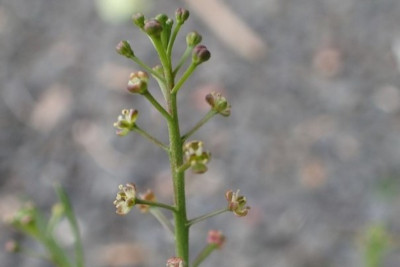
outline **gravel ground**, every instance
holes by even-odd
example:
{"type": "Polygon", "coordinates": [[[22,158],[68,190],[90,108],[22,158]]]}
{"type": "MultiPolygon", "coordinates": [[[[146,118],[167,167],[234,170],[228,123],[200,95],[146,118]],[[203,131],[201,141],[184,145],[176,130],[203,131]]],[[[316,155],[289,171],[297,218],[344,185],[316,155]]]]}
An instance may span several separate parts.
{"type": "MultiPolygon", "coordinates": [[[[396,0],[262,0],[247,1],[231,0],[226,2],[235,14],[252,28],[268,46],[266,57],[250,60],[242,57],[215,35],[194,12],[183,31],[198,30],[212,53],[211,61],[201,66],[179,97],[182,130],[188,129],[207,111],[202,98],[211,90],[223,91],[232,104],[232,115],[227,119],[218,116],[193,137],[202,139],[214,154],[207,174],[188,176],[189,217],[194,216],[225,205],[224,191],[239,188],[253,208],[247,218],[238,218],[226,213],[192,228],[192,253],[202,249],[208,229],[221,229],[228,238],[225,248],[206,260],[204,266],[279,267],[362,267],[366,229],[379,225],[384,226],[392,241],[384,260],[384,267],[400,267],[399,239],[400,233],[400,2],[396,0]]],[[[130,72],[139,69],[113,51],[120,39],[129,39],[143,61],[156,65],[157,59],[148,40],[122,15],[141,8],[149,17],[161,12],[172,14],[177,7],[186,5],[178,1],[135,1],[136,6],[120,9],[109,6],[123,1],[0,0],[0,145],[0,211],[3,215],[13,210],[16,199],[28,197],[44,209],[49,209],[56,199],[52,186],[55,181],[63,184],[69,193],[81,225],[88,266],[164,266],[165,260],[174,255],[171,239],[151,216],[134,212],[126,217],[117,217],[112,204],[119,183],[134,182],[142,189],[153,188],[160,200],[171,201],[171,188],[166,155],[136,134],[121,139],[115,135],[112,125],[122,108],[136,107],[140,112],[139,124],[162,140],[167,140],[166,128],[161,117],[140,97],[127,94],[124,89],[130,72]]],[[[6,267],[46,267],[44,262],[0,251],[0,265],[6,267]]],[[[0,244],[19,236],[0,224],[0,244]]],[[[59,235],[65,246],[72,246],[66,225],[60,225],[59,235]]],[[[182,36],[175,51],[185,49],[182,36]]],[[[152,91],[157,97],[161,95],[152,83],[152,91]]],[[[26,239],[25,244],[35,247],[33,243],[26,239]]],[[[238,42],[246,42],[237,36],[238,42]]]]}

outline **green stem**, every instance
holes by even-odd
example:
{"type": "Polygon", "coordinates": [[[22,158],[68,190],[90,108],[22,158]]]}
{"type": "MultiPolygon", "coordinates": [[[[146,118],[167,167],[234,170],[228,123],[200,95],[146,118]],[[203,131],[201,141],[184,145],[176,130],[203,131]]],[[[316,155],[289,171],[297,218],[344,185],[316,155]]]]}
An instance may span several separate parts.
{"type": "Polygon", "coordinates": [[[217,112],[213,110],[210,110],[193,128],[188,132],[182,136],[182,140],[183,142],[189,138],[192,135],[203,125],[216,114],[217,114],[217,112]]]}
{"type": "Polygon", "coordinates": [[[172,48],[173,46],[178,33],[179,32],[182,25],[183,24],[177,24],[176,27],[175,27],[170,39],[168,43],[167,52],[168,59],[169,58],[173,58],[171,57],[172,55],[172,48]]]}
{"type": "Polygon", "coordinates": [[[220,214],[226,212],[230,210],[227,208],[223,208],[225,209],[222,209],[209,213],[203,215],[195,218],[188,221],[186,225],[189,227],[197,223],[209,218],[220,214]]]}
{"type": "Polygon", "coordinates": [[[199,254],[192,264],[192,267],[198,267],[202,261],[203,262],[218,246],[215,244],[208,244],[199,254]]]}
{"type": "Polygon", "coordinates": [[[157,208],[153,208],[155,207],[151,208],[150,207],[149,211],[160,223],[167,231],[168,232],[174,237],[174,230],[173,226],[170,222],[161,211],[157,208]]]}
{"type": "Polygon", "coordinates": [[[150,201],[145,200],[136,198],[135,201],[136,204],[141,204],[150,206],[154,207],[158,207],[170,210],[174,212],[177,212],[176,208],[174,207],[163,203],[150,201]]]}
{"type": "Polygon", "coordinates": [[[171,120],[171,116],[170,115],[153,96],[149,91],[147,91],[143,94],[149,102],[163,115],[167,120],[171,120]]]}
{"type": "Polygon", "coordinates": [[[190,162],[187,162],[185,163],[178,168],[178,172],[183,172],[187,170],[191,165],[190,162]]]}
{"type": "Polygon", "coordinates": [[[186,205],[185,194],[185,187],[184,172],[178,170],[183,163],[183,158],[182,143],[180,135],[178,116],[176,101],[176,94],[171,94],[171,100],[168,104],[172,115],[172,121],[168,123],[170,142],[170,161],[173,180],[174,194],[175,198],[174,200],[177,211],[174,215],[175,225],[176,255],[184,260],[185,264],[188,264],[189,260],[189,228],[187,225],[186,205]]]}
{"type": "Polygon", "coordinates": [[[157,37],[150,37],[150,39],[158,54],[162,65],[164,70],[164,75],[166,79],[167,87],[171,85],[173,83],[172,79],[173,79],[172,75],[170,74],[171,64],[170,60],[167,55],[165,50],[162,44],[160,36],[155,36],[157,37]]]}
{"type": "Polygon", "coordinates": [[[179,70],[183,65],[187,59],[191,52],[193,48],[194,47],[186,47],[186,51],[185,49],[184,53],[180,59],[179,62],[173,72],[173,75],[176,76],[176,75],[179,70]]]}
{"type": "Polygon", "coordinates": [[[157,145],[163,149],[168,152],[169,150],[169,148],[167,146],[157,139],[149,134],[145,131],[140,128],[140,127],[135,124],[134,128],[132,129],[153,143],[157,145]]]}
{"type": "Polygon", "coordinates": [[[173,88],[172,91],[173,94],[176,94],[181,87],[184,83],[190,76],[196,68],[197,66],[197,64],[195,64],[192,62],[191,64],[182,76],[181,78],[173,88]]]}
{"type": "Polygon", "coordinates": [[[164,78],[156,72],[151,68],[149,67],[143,62],[138,58],[135,56],[129,58],[131,59],[141,67],[154,76],[161,80],[161,81],[165,82],[164,78]]]}
{"type": "Polygon", "coordinates": [[[83,267],[84,265],[84,258],[83,249],[78,223],[70,201],[64,189],[60,186],[59,185],[56,189],[59,198],[61,202],[64,205],[65,211],[64,211],[67,218],[71,227],[72,231],[75,241],[75,254],[76,266],[79,267],[83,267]]]}

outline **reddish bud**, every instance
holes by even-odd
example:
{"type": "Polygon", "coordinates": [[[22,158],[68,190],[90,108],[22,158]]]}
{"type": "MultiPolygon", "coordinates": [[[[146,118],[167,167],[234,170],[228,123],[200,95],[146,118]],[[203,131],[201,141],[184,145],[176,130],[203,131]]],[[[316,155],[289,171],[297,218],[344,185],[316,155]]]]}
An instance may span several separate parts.
{"type": "Polygon", "coordinates": [[[197,65],[202,63],[210,59],[211,55],[211,54],[205,45],[197,45],[193,50],[192,58],[192,62],[197,65]]]}

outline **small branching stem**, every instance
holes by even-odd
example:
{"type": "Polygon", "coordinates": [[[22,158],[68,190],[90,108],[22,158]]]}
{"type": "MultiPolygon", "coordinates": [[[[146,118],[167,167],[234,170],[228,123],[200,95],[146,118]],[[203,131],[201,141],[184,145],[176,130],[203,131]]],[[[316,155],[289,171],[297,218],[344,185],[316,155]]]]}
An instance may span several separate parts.
{"type": "Polygon", "coordinates": [[[151,207],[149,210],[149,211],[160,223],[167,231],[167,232],[171,234],[172,237],[174,237],[174,230],[173,226],[169,220],[168,219],[159,209],[155,207],[151,207]]]}
{"type": "Polygon", "coordinates": [[[196,258],[192,264],[192,267],[197,267],[218,247],[216,244],[208,244],[208,245],[203,248],[203,249],[196,258]]]}
{"type": "Polygon", "coordinates": [[[213,110],[210,110],[193,128],[188,132],[181,137],[183,142],[185,141],[192,135],[202,126],[215,115],[217,114],[217,112],[213,110]]]}
{"type": "Polygon", "coordinates": [[[191,165],[190,162],[187,162],[185,163],[178,168],[178,172],[183,172],[187,170],[191,165]]]}
{"type": "Polygon", "coordinates": [[[135,200],[136,205],[137,204],[141,204],[150,206],[154,207],[158,207],[162,208],[167,209],[175,213],[176,212],[177,212],[176,208],[167,204],[162,203],[158,202],[149,201],[137,198],[135,200]]]}
{"type": "Polygon", "coordinates": [[[172,49],[176,38],[178,33],[179,32],[182,25],[178,23],[175,27],[168,44],[167,50],[167,54],[168,58],[173,58],[171,57],[172,55],[172,49]]]}
{"type": "Polygon", "coordinates": [[[189,56],[191,52],[194,49],[191,47],[187,47],[179,61],[176,67],[173,72],[174,77],[175,77],[179,70],[183,65],[189,56]]]}
{"type": "Polygon", "coordinates": [[[186,225],[189,227],[195,224],[204,220],[215,216],[225,212],[229,211],[228,208],[224,208],[224,209],[217,210],[213,212],[205,214],[201,216],[195,218],[188,221],[186,225]]]}
{"type": "Polygon", "coordinates": [[[185,72],[180,79],[173,88],[172,91],[173,94],[175,94],[177,93],[184,83],[191,75],[196,68],[197,66],[197,64],[191,63],[191,64],[185,72]]]}
{"type": "Polygon", "coordinates": [[[170,115],[153,96],[149,91],[146,91],[144,94],[144,95],[149,102],[164,116],[167,120],[171,120],[171,116],[170,115]]]}
{"type": "Polygon", "coordinates": [[[132,129],[147,139],[151,142],[162,148],[164,150],[168,152],[169,152],[169,150],[168,146],[167,146],[157,139],[151,135],[149,134],[145,131],[135,124],[134,128],[132,129]]]}
{"type": "Polygon", "coordinates": [[[161,81],[165,83],[165,81],[163,77],[156,72],[151,68],[148,66],[138,58],[135,56],[133,56],[129,58],[134,61],[136,63],[141,67],[151,74],[156,77],[161,81]]]}

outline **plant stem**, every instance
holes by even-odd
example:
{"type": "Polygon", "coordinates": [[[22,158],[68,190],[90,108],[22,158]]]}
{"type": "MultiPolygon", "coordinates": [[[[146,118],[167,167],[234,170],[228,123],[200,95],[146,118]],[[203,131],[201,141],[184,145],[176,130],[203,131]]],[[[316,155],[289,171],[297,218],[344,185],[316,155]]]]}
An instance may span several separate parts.
{"type": "Polygon", "coordinates": [[[186,51],[185,49],[184,53],[180,59],[179,62],[173,72],[173,74],[175,77],[177,73],[184,63],[190,54],[190,52],[191,52],[193,48],[191,47],[186,47],[186,51]]]}
{"type": "Polygon", "coordinates": [[[78,223],[70,201],[67,194],[64,189],[60,186],[59,185],[56,189],[58,196],[60,200],[64,206],[65,210],[65,214],[68,220],[71,227],[72,231],[75,241],[75,256],[76,266],[79,267],[83,267],[84,265],[84,258],[82,242],[80,237],[80,233],[78,223]]]}
{"type": "Polygon", "coordinates": [[[177,212],[176,208],[172,206],[163,203],[157,202],[149,201],[137,198],[135,200],[136,205],[137,204],[141,204],[150,206],[154,207],[158,207],[170,210],[170,211],[177,212]]]}
{"type": "Polygon", "coordinates": [[[191,64],[182,76],[181,78],[173,88],[172,91],[173,94],[176,94],[181,87],[184,83],[190,76],[196,68],[197,66],[196,64],[192,63],[191,64]]]}
{"type": "Polygon", "coordinates": [[[173,180],[174,194],[175,198],[174,200],[177,211],[174,215],[175,224],[176,256],[182,258],[187,266],[189,260],[189,248],[188,244],[189,240],[189,228],[187,225],[186,205],[185,194],[185,187],[184,172],[178,170],[183,163],[183,159],[182,142],[180,136],[179,124],[176,100],[176,94],[171,94],[171,98],[169,103],[169,108],[172,115],[172,121],[168,123],[169,136],[170,142],[170,161],[173,180]]]}
{"type": "Polygon", "coordinates": [[[168,152],[169,150],[168,146],[167,146],[157,139],[149,134],[145,131],[135,124],[134,129],[132,129],[153,143],[157,145],[163,149],[168,152]]]}
{"type": "Polygon", "coordinates": [[[186,225],[189,227],[197,223],[209,218],[220,214],[225,212],[229,211],[228,208],[223,208],[225,209],[222,209],[209,213],[203,215],[195,218],[188,221],[186,225]]]}
{"type": "Polygon", "coordinates": [[[171,120],[171,116],[170,115],[160,104],[153,96],[149,91],[146,91],[144,94],[144,95],[153,106],[168,120],[171,120]]]}
{"type": "Polygon", "coordinates": [[[213,110],[210,110],[193,128],[187,133],[182,136],[182,140],[183,142],[193,134],[203,125],[216,114],[217,114],[217,112],[213,110]]]}
{"type": "Polygon", "coordinates": [[[155,76],[162,81],[165,82],[164,78],[161,76],[159,74],[149,67],[143,62],[138,58],[135,56],[129,58],[131,59],[141,67],[150,73],[154,76],[155,76]]]}
{"type": "Polygon", "coordinates": [[[177,24],[175,27],[168,44],[167,50],[167,54],[168,58],[173,58],[171,57],[172,53],[172,48],[174,44],[176,37],[182,25],[183,24],[177,24]]]}
{"type": "Polygon", "coordinates": [[[172,236],[173,238],[174,236],[174,230],[173,226],[170,222],[158,208],[150,208],[149,211],[160,223],[172,236]]]}
{"type": "Polygon", "coordinates": [[[202,261],[203,262],[217,247],[217,245],[215,244],[208,244],[200,253],[197,257],[192,264],[192,267],[198,267],[202,261]]]}
{"type": "Polygon", "coordinates": [[[150,37],[150,39],[158,54],[162,65],[164,70],[164,75],[166,80],[167,88],[172,84],[173,84],[173,77],[171,74],[171,62],[166,53],[161,41],[160,36],[155,36],[157,37],[150,37]]]}
{"type": "Polygon", "coordinates": [[[178,172],[183,172],[187,170],[191,165],[190,162],[187,162],[185,163],[178,168],[178,172]]]}

